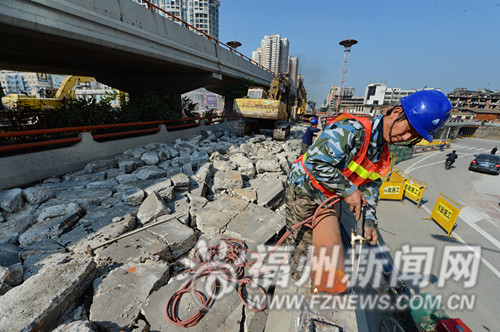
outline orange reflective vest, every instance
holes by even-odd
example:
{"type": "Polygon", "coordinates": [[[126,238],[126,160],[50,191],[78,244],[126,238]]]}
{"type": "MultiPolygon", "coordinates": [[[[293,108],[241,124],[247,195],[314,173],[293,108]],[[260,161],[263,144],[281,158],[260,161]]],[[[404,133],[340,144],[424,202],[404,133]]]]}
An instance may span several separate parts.
{"type": "MultiPolygon", "coordinates": [[[[371,121],[367,118],[357,117],[347,114],[341,114],[327,124],[329,125],[333,122],[343,120],[347,118],[355,119],[362,124],[365,130],[364,140],[358,153],[348,165],[346,168],[340,170],[346,178],[358,187],[362,185],[378,179],[387,174],[390,168],[390,154],[388,144],[385,144],[379,162],[373,164],[366,155],[369,145],[371,137],[372,129],[371,121]]],[[[313,178],[305,166],[304,161],[307,153],[306,153],[298,158],[296,162],[300,162],[305,172],[311,180],[312,185],[326,196],[329,197],[335,194],[335,193],[327,189],[313,178]]]]}

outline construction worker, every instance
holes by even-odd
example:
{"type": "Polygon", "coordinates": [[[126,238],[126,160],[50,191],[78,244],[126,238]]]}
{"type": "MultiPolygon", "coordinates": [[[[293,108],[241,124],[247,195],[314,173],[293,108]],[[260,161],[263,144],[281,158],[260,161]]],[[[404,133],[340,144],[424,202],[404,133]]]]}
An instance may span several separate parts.
{"type": "Polygon", "coordinates": [[[313,118],[309,121],[311,125],[307,128],[303,136],[302,142],[301,145],[301,154],[305,153],[309,147],[311,144],[312,146],[313,138],[314,134],[320,131],[320,130],[321,129],[317,128],[318,124],[318,120],[317,118],[313,118]]]}
{"type": "MultiPolygon", "coordinates": [[[[287,179],[286,196],[287,223],[289,227],[313,215],[319,204],[333,195],[339,195],[354,213],[356,220],[360,219],[363,206],[365,211],[365,238],[373,245],[378,241],[376,210],[381,182],[380,178],[389,171],[390,158],[388,144],[393,143],[410,142],[411,147],[423,138],[430,142],[433,140],[432,135],[438,131],[449,118],[452,105],[442,92],[435,90],[422,90],[400,99],[401,104],[390,109],[385,116],[379,115],[372,119],[341,114],[327,126],[305,154],[301,155],[291,168],[287,179]]],[[[291,260],[292,277],[296,279],[300,276],[299,265],[307,253],[311,243],[315,244],[313,255],[317,254],[317,244],[329,242],[332,248],[327,248],[331,254],[335,246],[339,246],[341,242],[339,224],[336,211],[332,207],[323,210],[318,216],[319,222],[312,232],[310,228],[302,227],[296,231],[287,239],[287,243],[295,247],[291,260]]],[[[343,270],[344,258],[343,250],[339,250],[337,269],[343,270]]]]}
{"type": "Polygon", "coordinates": [[[447,144],[445,140],[441,140],[440,145],[440,150],[443,151],[444,151],[444,149],[446,145],[447,144]]]}

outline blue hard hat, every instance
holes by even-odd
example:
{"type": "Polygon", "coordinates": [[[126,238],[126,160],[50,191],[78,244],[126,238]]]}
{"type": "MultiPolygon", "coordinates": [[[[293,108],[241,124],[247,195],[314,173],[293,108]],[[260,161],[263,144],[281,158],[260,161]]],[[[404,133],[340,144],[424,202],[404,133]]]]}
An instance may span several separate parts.
{"type": "Polygon", "coordinates": [[[422,91],[418,91],[406,97],[400,99],[402,107],[411,126],[425,139],[431,143],[433,139],[432,135],[442,128],[450,116],[452,105],[446,96],[442,92],[435,90],[424,90],[422,91]]]}
{"type": "Polygon", "coordinates": [[[312,118],[310,121],[311,124],[318,124],[318,119],[316,118],[312,118]]]}

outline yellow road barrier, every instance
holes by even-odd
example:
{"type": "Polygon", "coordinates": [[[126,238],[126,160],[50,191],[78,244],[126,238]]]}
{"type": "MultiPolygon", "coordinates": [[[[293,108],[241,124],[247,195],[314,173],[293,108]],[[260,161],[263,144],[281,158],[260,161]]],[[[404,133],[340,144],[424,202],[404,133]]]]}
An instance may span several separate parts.
{"type": "Polygon", "coordinates": [[[380,190],[379,199],[400,200],[400,202],[403,198],[405,182],[407,181],[396,182],[390,181],[386,181],[388,182],[383,182],[380,188],[380,190]]]}
{"type": "Polygon", "coordinates": [[[409,176],[405,174],[407,180],[405,184],[404,192],[404,196],[410,200],[416,203],[419,208],[423,197],[424,192],[427,186],[427,184],[413,177],[409,176]]]}
{"type": "Polygon", "coordinates": [[[400,169],[396,167],[394,167],[389,178],[389,181],[392,182],[404,182],[406,177],[406,174],[400,169]]]}
{"type": "Polygon", "coordinates": [[[396,158],[395,153],[391,153],[390,165],[388,166],[390,167],[388,173],[384,176],[381,177],[382,181],[388,181],[389,178],[393,170],[395,164],[397,160],[397,156],[396,158]]]}
{"type": "Polygon", "coordinates": [[[441,193],[440,194],[432,211],[430,218],[425,218],[429,220],[431,219],[438,223],[444,230],[448,232],[448,236],[450,235],[460,211],[462,206],[456,203],[445,195],[441,193]]]}

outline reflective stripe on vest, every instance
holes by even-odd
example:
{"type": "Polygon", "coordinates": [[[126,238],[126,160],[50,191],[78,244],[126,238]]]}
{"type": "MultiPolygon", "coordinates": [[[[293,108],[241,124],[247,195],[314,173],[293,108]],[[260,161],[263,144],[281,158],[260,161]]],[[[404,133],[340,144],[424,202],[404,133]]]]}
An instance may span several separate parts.
{"type": "Polygon", "coordinates": [[[360,177],[364,179],[369,179],[373,181],[381,177],[380,175],[374,172],[370,172],[368,171],[360,165],[353,161],[351,161],[348,166],[349,169],[354,173],[355,173],[360,177]]]}
{"type": "MultiPolygon", "coordinates": [[[[365,130],[364,138],[358,153],[348,165],[345,169],[340,170],[346,178],[358,187],[362,185],[378,179],[388,173],[390,166],[390,154],[388,145],[385,144],[379,161],[376,164],[372,163],[366,155],[370,141],[372,128],[370,119],[357,117],[346,114],[342,114],[337,117],[328,123],[329,126],[332,122],[343,120],[348,118],[356,120],[362,124],[365,130]]],[[[333,195],[332,191],[328,190],[314,179],[305,166],[304,161],[306,153],[299,157],[296,162],[300,161],[303,168],[309,178],[310,178],[312,185],[326,196],[330,196],[333,195]]]]}

